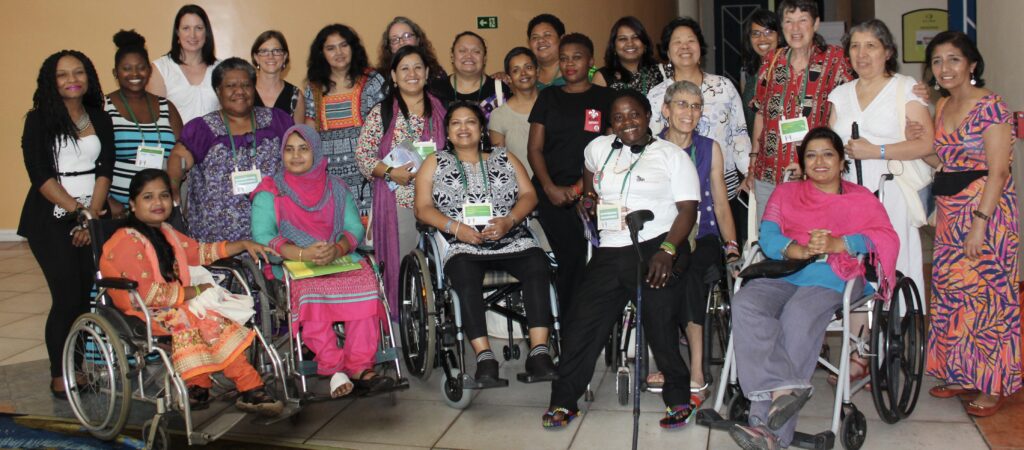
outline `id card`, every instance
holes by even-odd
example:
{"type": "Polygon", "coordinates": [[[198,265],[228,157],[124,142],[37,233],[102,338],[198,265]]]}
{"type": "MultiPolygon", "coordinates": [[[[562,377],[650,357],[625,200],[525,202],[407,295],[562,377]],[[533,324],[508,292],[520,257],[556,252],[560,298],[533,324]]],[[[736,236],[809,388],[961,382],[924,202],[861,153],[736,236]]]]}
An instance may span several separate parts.
{"type": "Polygon", "coordinates": [[[599,133],[601,132],[602,116],[602,112],[598,109],[585,109],[585,119],[583,129],[588,132],[599,133]]]}
{"type": "Polygon", "coordinates": [[[801,116],[797,118],[780,120],[779,125],[779,129],[783,145],[784,144],[798,142],[802,141],[804,137],[809,131],[809,126],[806,118],[801,116]]]}
{"type": "Polygon", "coordinates": [[[436,143],[432,141],[422,141],[412,144],[417,154],[418,153],[421,158],[425,160],[428,156],[436,152],[436,143]]]}
{"type": "Polygon", "coordinates": [[[157,147],[151,146],[141,145],[137,148],[135,165],[143,168],[160,169],[164,169],[164,156],[165,150],[161,147],[157,147]]]}
{"type": "Polygon", "coordinates": [[[236,170],[231,174],[231,178],[233,195],[246,195],[252,192],[259,184],[262,178],[260,171],[254,167],[253,169],[245,171],[240,171],[236,170]]]}
{"type": "Polygon", "coordinates": [[[620,204],[613,202],[603,202],[598,204],[596,213],[597,219],[597,228],[601,230],[623,231],[623,221],[622,208],[620,204]]]}
{"type": "Polygon", "coordinates": [[[463,222],[468,225],[479,226],[484,226],[488,225],[493,216],[493,208],[491,203],[487,202],[481,203],[468,203],[464,204],[462,209],[463,217],[463,222]]]}

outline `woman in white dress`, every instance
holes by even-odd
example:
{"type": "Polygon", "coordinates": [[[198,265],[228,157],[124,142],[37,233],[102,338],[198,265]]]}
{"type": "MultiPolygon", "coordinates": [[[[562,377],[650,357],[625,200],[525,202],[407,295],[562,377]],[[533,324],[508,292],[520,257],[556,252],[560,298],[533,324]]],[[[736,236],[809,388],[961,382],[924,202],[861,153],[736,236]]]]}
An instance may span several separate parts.
{"type": "MultiPolygon", "coordinates": [[[[828,124],[846,143],[845,153],[849,159],[859,160],[862,173],[859,178],[854,163],[844,177],[849,181],[860,182],[871,191],[879,191],[882,174],[906,174],[922,157],[937,163],[932,141],[933,125],[926,103],[914,93],[915,79],[898,73],[897,52],[892,35],[884,23],[875,18],[853,27],[844,40],[844,48],[859,78],[835,88],[828,97],[833,106],[828,124]],[[918,123],[924,132],[904,136],[907,122],[918,123]],[[853,123],[858,124],[859,138],[851,139],[853,123]]],[[[901,242],[895,269],[912,278],[920,289],[924,288],[921,241],[918,228],[925,223],[924,210],[917,192],[906,192],[896,180],[884,184],[884,206],[901,242]]],[[[851,380],[858,380],[867,375],[867,362],[854,353],[851,357],[851,380]]],[[[852,330],[861,329],[860,323],[866,324],[866,314],[854,314],[852,330]]]]}
{"type": "Polygon", "coordinates": [[[175,18],[171,51],[153,62],[153,72],[146,89],[152,94],[169,99],[177,109],[181,116],[182,122],[186,124],[192,119],[220,109],[220,104],[211,82],[212,69],[219,63],[215,56],[214,37],[208,16],[201,7],[192,4],[181,7],[175,18]]]}

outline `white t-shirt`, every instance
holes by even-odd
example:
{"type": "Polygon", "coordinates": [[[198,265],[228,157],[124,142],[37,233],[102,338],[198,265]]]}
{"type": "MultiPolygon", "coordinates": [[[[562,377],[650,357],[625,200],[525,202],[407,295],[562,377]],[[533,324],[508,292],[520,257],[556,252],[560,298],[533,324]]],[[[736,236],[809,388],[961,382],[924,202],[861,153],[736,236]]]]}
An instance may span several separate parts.
{"type": "Polygon", "coordinates": [[[160,72],[165,84],[167,97],[175,106],[184,124],[195,118],[220,109],[219,100],[212,86],[212,71],[220,63],[220,59],[208,66],[202,82],[197,85],[190,84],[180,66],[171,59],[169,55],[165,55],[153,62],[154,67],[160,72]]]}
{"type": "MultiPolygon", "coordinates": [[[[594,187],[601,201],[614,201],[632,211],[648,209],[654,213],[654,219],[646,224],[639,234],[639,240],[643,242],[667,233],[678,214],[676,202],[685,201],[699,201],[700,196],[697,172],[692,162],[683,150],[670,142],[657,138],[640,154],[633,154],[628,146],[613,150],[614,135],[606,135],[593,139],[585,149],[585,167],[597,177],[598,171],[602,173],[600,184],[595,181],[594,187]],[[632,171],[628,168],[635,162],[632,171]]],[[[631,245],[628,228],[621,230],[600,230],[600,247],[621,247],[631,245]]]]}

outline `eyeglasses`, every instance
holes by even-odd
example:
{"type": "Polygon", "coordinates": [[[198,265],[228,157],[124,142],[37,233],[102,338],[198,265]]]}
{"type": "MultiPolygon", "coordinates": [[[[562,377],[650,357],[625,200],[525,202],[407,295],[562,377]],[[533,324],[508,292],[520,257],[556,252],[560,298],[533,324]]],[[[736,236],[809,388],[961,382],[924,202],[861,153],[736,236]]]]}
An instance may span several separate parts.
{"type": "Polygon", "coordinates": [[[757,39],[763,37],[770,38],[776,35],[776,31],[768,29],[763,30],[754,30],[750,32],[750,39],[757,39]]]}
{"type": "Polygon", "coordinates": [[[281,56],[285,54],[285,50],[278,48],[271,49],[259,49],[256,53],[257,55],[262,57],[273,56],[281,56]]]}
{"type": "Polygon", "coordinates": [[[394,45],[406,41],[410,41],[417,38],[416,34],[410,32],[406,32],[400,35],[392,36],[389,40],[390,44],[394,45]]]}
{"type": "Polygon", "coordinates": [[[684,100],[677,101],[671,101],[670,103],[682,109],[688,109],[692,111],[698,112],[702,110],[704,104],[698,103],[690,103],[684,100]]]}

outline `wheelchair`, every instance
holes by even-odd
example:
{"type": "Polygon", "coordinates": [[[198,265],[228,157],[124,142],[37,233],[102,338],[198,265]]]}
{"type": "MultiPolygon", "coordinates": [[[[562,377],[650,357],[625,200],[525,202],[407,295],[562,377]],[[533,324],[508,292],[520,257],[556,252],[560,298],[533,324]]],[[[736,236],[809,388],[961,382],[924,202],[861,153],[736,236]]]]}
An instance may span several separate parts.
{"type": "MultiPolygon", "coordinates": [[[[466,372],[466,344],[462,326],[462,313],[458,296],[444,275],[442,261],[448,244],[439,230],[417,223],[419,238],[418,246],[402,259],[399,275],[400,333],[404,360],[409,371],[422,380],[429,379],[435,367],[441,370],[440,388],[444,402],[452,408],[461,409],[468,407],[472,400],[472,390],[482,388],[477,386],[474,377],[466,372]]],[[[488,271],[483,279],[484,301],[486,311],[493,311],[506,317],[509,340],[501,352],[505,360],[519,359],[521,352],[514,338],[513,323],[519,324],[522,330],[528,329],[519,281],[504,271],[488,271]]],[[[559,351],[559,313],[554,285],[549,283],[553,321],[550,337],[552,356],[556,362],[559,351]]],[[[518,373],[517,380],[524,383],[538,382],[527,373],[518,373]]],[[[547,256],[553,276],[558,266],[549,252],[547,256]]]]}
{"type": "MultiPolygon", "coordinates": [[[[82,315],[73,324],[63,349],[63,375],[71,409],[83,427],[100,440],[110,440],[118,436],[125,426],[134,399],[155,405],[155,415],[142,425],[142,434],[147,448],[167,448],[169,444],[167,426],[170,414],[179,414],[185,422],[185,435],[190,445],[204,445],[217,439],[246,418],[247,413],[233,409],[225,411],[199,429],[194,422],[185,381],[173,368],[168,337],[153,336],[151,315],[137,289],[138,283],[133,280],[118,278],[103,278],[97,269],[96,282],[97,294],[94,300],[93,311],[82,315]],[[112,290],[128,291],[131,302],[145,315],[145,320],[124,314],[114,306],[107,292],[112,290]]],[[[262,374],[267,388],[286,404],[283,416],[294,415],[300,405],[289,396],[283,382],[286,373],[281,359],[258,328],[254,328],[256,338],[250,350],[257,353],[271,372],[262,374]]],[[[94,260],[98,268],[104,243],[123,225],[123,221],[94,219],[86,210],[78,216],[79,224],[89,229],[94,260]]],[[[251,294],[241,273],[231,267],[221,267],[245,287],[245,294],[251,294]]],[[[215,387],[224,387],[215,377],[215,387]]],[[[230,397],[233,393],[229,392],[218,397],[230,397]]],[[[257,419],[256,423],[264,423],[263,419],[257,419]]],[[[265,364],[254,364],[258,369],[265,364]]]]}
{"type": "MultiPolygon", "coordinates": [[[[925,368],[925,311],[919,291],[913,280],[897,271],[891,300],[885,303],[874,294],[864,295],[854,291],[856,279],[846,282],[842,304],[825,332],[840,332],[843,338],[838,367],[820,355],[817,362],[838,377],[830,429],[816,434],[796,432],[791,445],[802,448],[824,450],[834,448],[837,435],[844,449],[857,450],[864,444],[867,434],[867,419],[851,400],[852,396],[869,384],[873,403],[881,419],[892,425],[913,413],[919,397],[925,368]],[[868,360],[869,376],[854,383],[850,382],[850,356],[854,351],[868,360]],[[848,317],[853,313],[868,313],[869,332],[867,339],[851,332],[848,317]]],[[[698,424],[727,431],[734,423],[747,424],[750,402],[744,395],[738,380],[733,339],[730,333],[713,408],[699,410],[696,415],[698,424]],[[726,405],[726,418],[718,413],[726,405]]],[[[744,253],[744,269],[765,259],[754,241],[751,248],[744,253]]],[[[734,287],[737,291],[746,280],[738,276],[734,287]]],[[[876,282],[870,267],[866,277],[868,282],[876,282]]]]}

